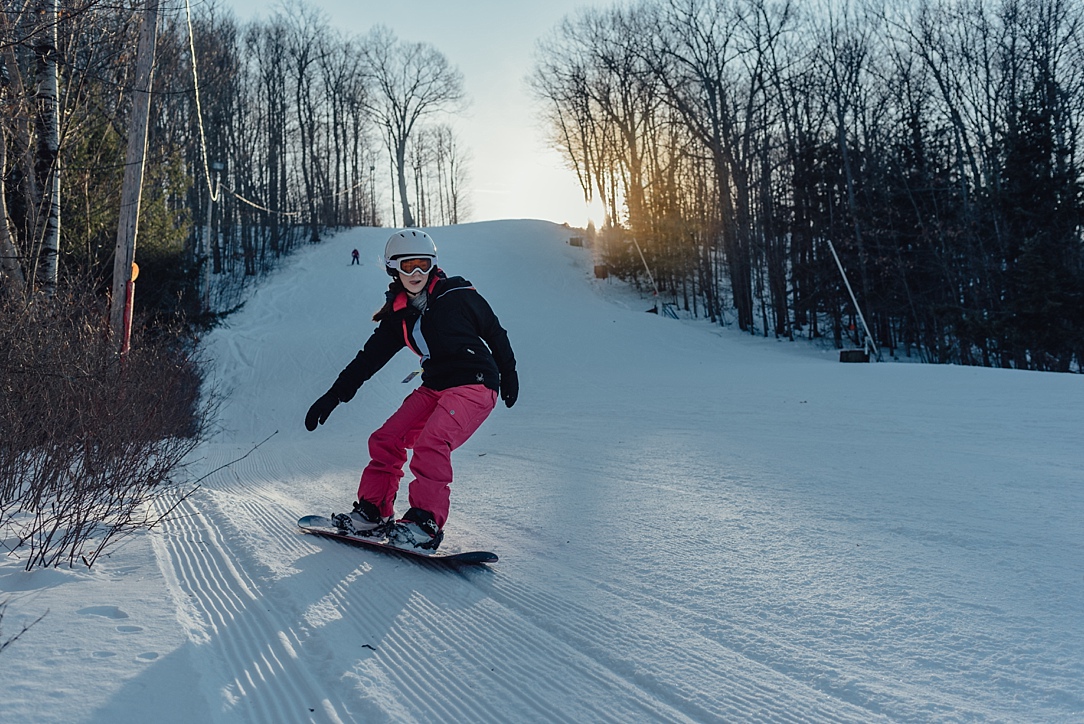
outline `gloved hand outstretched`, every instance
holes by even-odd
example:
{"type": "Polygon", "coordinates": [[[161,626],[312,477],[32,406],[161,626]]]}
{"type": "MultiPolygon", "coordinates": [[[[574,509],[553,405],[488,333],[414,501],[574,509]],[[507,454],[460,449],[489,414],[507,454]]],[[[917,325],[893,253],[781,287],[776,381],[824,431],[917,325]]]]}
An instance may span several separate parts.
{"type": "Polygon", "coordinates": [[[500,375],[500,398],[505,402],[506,407],[510,408],[517,402],[519,391],[518,373],[514,370],[500,375]]]}
{"type": "Polygon", "coordinates": [[[315,431],[318,424],[324,424],[332,412],[339,403],[339,397],[330,391],[320,397],[309,409],[305,419],[305,426],[308,431],[315,431]]]}

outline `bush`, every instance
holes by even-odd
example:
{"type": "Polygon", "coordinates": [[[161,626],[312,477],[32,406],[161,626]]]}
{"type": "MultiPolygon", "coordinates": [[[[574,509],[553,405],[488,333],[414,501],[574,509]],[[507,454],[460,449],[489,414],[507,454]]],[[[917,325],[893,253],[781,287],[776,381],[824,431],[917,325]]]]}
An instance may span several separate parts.
{"type": "Polygon", "coordinates": [[[209,424],[208,406],[200,400],[202,374],[191,343],[162,333],[133,340],[132,351],[123,359],[118,355],[108,327],[107,311],[100,301],[77,293],[48,300],[0,299],[0,540],[13,554],[26,556],[26,569],[72,565],[81,559],[89,568],[108,545],[137,530],[153,527],[187,494],[181,490],[186,457],[199,444],[209,424]]]}

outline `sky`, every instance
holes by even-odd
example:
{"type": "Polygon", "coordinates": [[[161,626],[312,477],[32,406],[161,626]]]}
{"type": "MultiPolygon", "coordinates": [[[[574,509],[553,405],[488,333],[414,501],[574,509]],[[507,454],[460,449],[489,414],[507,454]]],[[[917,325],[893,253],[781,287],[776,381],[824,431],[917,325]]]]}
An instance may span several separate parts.
{"type": "MultiPolygon", "coordinates": [[[[307,0],[308,4],[324,11],[336,29],[362,36],[377,24],[387,25],[404,41],[430,43],[443,53],[464,75],[466,91],[471,103],[466,113],[451,123],[471,155],[472,221],[531,218],[584,227],[589,218],[600,224],[603,218],[598,204],[586,205],[579,183],[559,153],[547,146],[544,129],[537,118],[537,106],[526,86],[536,42],[565,16],[585,5],[610,6],[610,0],[556,0],[517,2],[502,0],[307,0]]],[[[257,0],[223,0],[242,21],[269,15],[278,5],[257,0]]]]}

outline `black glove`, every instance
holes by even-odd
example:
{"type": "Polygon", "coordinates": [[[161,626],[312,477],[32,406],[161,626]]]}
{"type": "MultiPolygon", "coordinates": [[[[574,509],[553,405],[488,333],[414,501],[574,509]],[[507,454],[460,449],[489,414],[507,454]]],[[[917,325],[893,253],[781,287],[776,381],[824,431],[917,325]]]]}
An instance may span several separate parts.
{"type": "Polygon", "coordinates": [[[519,391],[519,384],[517,372],[513,370],[500,376],[500,396],[509,409],[517,402],[519,391]]]}
{"type": "Polygon", "coordinates": [[[320,397],[309,409],[305,419],[305,425],[307,430],[311,432],[316,430],[318,424],[323,425],[331,413],[339,403],[339,397],[330,391],[320,397]]]}

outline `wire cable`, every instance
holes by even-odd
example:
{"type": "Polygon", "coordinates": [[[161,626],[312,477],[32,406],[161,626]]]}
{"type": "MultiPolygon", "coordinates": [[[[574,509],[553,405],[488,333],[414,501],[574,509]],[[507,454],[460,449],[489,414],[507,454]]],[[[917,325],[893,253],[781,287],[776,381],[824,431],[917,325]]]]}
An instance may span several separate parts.
{"type": "Polygon", "coordinates": [[[273,214],[284,216],[300,216],[301,212],[297,211],[285,211],[275,210],[261,205],[242,196],[227,186],[222,188],[238,200],[258,210],[273,214]]]}
{"type": "MultiPolygon", "coordinates": [[[[201,152],[205,180],[212,203],[218,203],[221,194],[216,192],[211,180],[202,110],[192,19],[190,0],[185,0],[185,7],[191,63],[193,78],[193,87],[200,140],[201,152]]],[[[244,197],[227,186],[219,185],[219,189],[226,191],[238,200],[258,210],[268,213],[291,217],[300,216],[301,211],[285,211],[272,209],[244,197]]],[[[336,193],[322,196],[318,199],[334,198],[342,196],[360,188],[368,182],[363,180],[359,182],[354,186],[336,193]]]]}
{"type": "Polygon", "coordinates": [[[189,44],[197,118],[197,122],[200,138],[204,175],[212,203],[217,202],[218,198],[211,181],[206,142],[202,113],[196,55],[192,22],[190,0],[185,0],[185,5],[189,44]]]}

